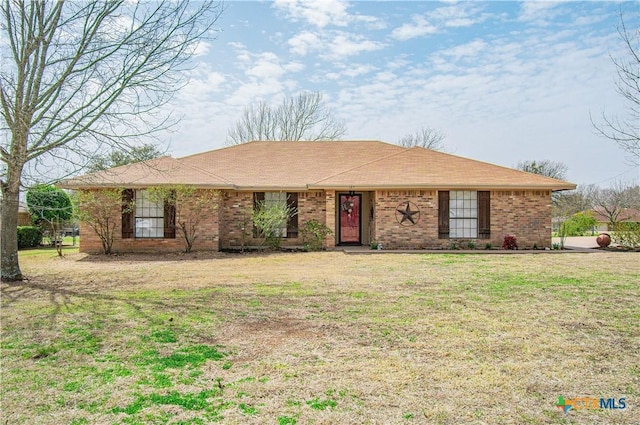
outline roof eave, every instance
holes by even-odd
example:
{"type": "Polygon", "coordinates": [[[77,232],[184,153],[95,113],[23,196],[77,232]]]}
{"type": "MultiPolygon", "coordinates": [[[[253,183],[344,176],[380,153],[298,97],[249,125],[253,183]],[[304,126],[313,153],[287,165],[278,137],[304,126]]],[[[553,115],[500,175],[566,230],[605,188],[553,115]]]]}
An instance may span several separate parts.
{"type": "Polygon", "coordinates": [[[487,184],[444,184],[440,185],[426,184],[404,184],[372,185],[368,184],[362,185],[347,185],[343,184],[335,185],[311,184],[308,186],[309,190],[366,190],[413,189],[444,190],[475,190],[480,189],[503,190],[549,190],[553,191],[572,190],[577,186],[572,184],[560,185],[521,185],[487,184]]]}
{"type": "Polygon", "coordinates": [[[236,189],[236,185],[204,184],[174,183],[119,183],[121,184],[113,183],[85,183],[77,184],[60,182],[56,186],[60,188],[74,190],[114,189],[122,188],[133,189],[143,189],[151,187],[166,186],[181,186],[179,185],[205,189],[218,189],[222,190],[227,189],[232,190],[236,189]]]}

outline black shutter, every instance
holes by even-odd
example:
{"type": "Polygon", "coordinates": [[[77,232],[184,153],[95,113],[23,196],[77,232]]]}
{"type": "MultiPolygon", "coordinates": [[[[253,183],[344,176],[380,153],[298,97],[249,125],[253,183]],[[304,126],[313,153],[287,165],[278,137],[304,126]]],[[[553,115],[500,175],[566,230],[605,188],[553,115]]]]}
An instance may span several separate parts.
{"type": "Polygon", "coordinates": [[[134,237],[134,212],[132,209],[134,198],[134,189],[124,189],[122,192],[122,239],[128,239],[134,237]]]}
{"type": "MultiPolygon", "coordinates": [[[[265,193],[263,192],[254,192],[253,197],[253,207],[254,211],[257,211],[264,202],[265,198],[265,193]]],[[[253,229],[253,236],[254,238],[258,237],[258,229],[257,229],[254,224],[253,229]]]]}
{"type": "Polygon", "coordinates": [[[175,191],[171,191],[169,195],[169,199],[164,201],[164,239],[175,239],[176,235],[176,208],[175,204],[176,200],[176,196],[175,191]]]}
{"type": "Polygon", "coordinates": [[[478,191],[478,235],[480,239],[490,239],[490,191],[478,191]]]}
{"type": "Polygon", "coordinates": [[[438,229],[439,239],[448,239],[449,237],[449,191],[438,191],[438,229]]]}
{"type": "Polygon", "coordinates": [[[298,193],[287,193],[287,205],[296,212],[295,214],[289,218],[287,225],[287,238],[294,238],[298,237],[298,193]]]}

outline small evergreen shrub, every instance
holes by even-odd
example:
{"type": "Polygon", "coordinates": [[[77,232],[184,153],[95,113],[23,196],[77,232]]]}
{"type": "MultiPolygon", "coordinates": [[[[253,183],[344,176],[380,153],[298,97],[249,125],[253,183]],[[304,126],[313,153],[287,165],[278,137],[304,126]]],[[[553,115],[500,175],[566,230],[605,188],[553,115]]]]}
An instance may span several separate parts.
{"type": "Polygon", "coordinates": [[[41,227],[31,226],[17,226],[17,240],[19,249],[38,247],[41,243],[43,237],[43,233],[41,227]]]}
{"type": "Polygon", "coordinates": [[[303,243],[305,251],[320,251],[323,247],[323,242],[326,237],[327,236],[333,233],[331,229],[324,224],[317,220],[313,219],[305,223],[301,230],[303,237],[303,243]]]}

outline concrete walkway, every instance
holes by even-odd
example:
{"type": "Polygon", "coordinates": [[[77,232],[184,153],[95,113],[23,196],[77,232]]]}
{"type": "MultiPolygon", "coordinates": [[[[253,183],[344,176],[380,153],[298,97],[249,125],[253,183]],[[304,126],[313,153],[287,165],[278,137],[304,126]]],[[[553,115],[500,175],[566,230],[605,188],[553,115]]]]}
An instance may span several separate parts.
{"type": "MultiPolygon", "coordinates": [[[[367,246],[344,246],[336,247],[336,250],[342,251],[346,254],[427,254],[431,253],[436,254],[481,254],[479,255],[492,254],[496,255],[503,254],[552,254],[575,253],[602,253],[607,251],[597,249],[596,236],[592,237],[578,237],[566,238],[565,243],[565,250],[512,250],[494,249],[486,250],[482,249],[466,250],[462,249],[458,250],[437,249],[433,250],[372,250],[367,246]]],[[[553,238],[553,243],[559,243],[559,238],[553,238]]]]}
{"type": "MultiPolygon", "coordinates": [[[[596,241],[597,236],[585,236],[581,237],[567,237],[565,240],[565,248],[578,248],[587,249],[598,248],[598,245],[596,241]]],[[[552,243],[560,243],[560,238],[552,238],[552,243]]]]}

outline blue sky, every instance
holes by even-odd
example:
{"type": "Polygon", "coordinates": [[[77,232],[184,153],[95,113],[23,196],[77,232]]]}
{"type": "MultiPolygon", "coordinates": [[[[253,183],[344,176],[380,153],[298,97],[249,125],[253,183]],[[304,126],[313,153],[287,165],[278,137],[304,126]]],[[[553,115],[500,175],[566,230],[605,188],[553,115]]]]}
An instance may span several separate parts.
{"type": "Polygon", "coordinates": [[[620,8],[624,11],[628,28],[639,27],[640,5],[636,2],[388,2],[327,0],[308,2],[286,0],[270,2],[229,1],[217,25],[216,39],[200,45],[190,82],[178,95],[172,106],[183,118],[177,130],[163,138],[169,143],[169,153],[177,157],[225,146],[227,134],[246,106],[261,100],[274,103],[303,91],[321,91],[336,117],[345,122],[348,132],[345,138],[381,140],[392,143],[423,126],[435,128],[446,134],[445,145],[449,153],[511,167],[522,160],[549,159],[567,163],[570,182],[607,185],[615,178],[639,179],[640,170],[627,164],[622,150],[595,134],[590,123],[590,113],[597,119],[603,111],[621,116],[625,113],[623,99],[615,92],[615,69],[609,56],[623,55],[623,48],[616,30],[620,8]]]}

